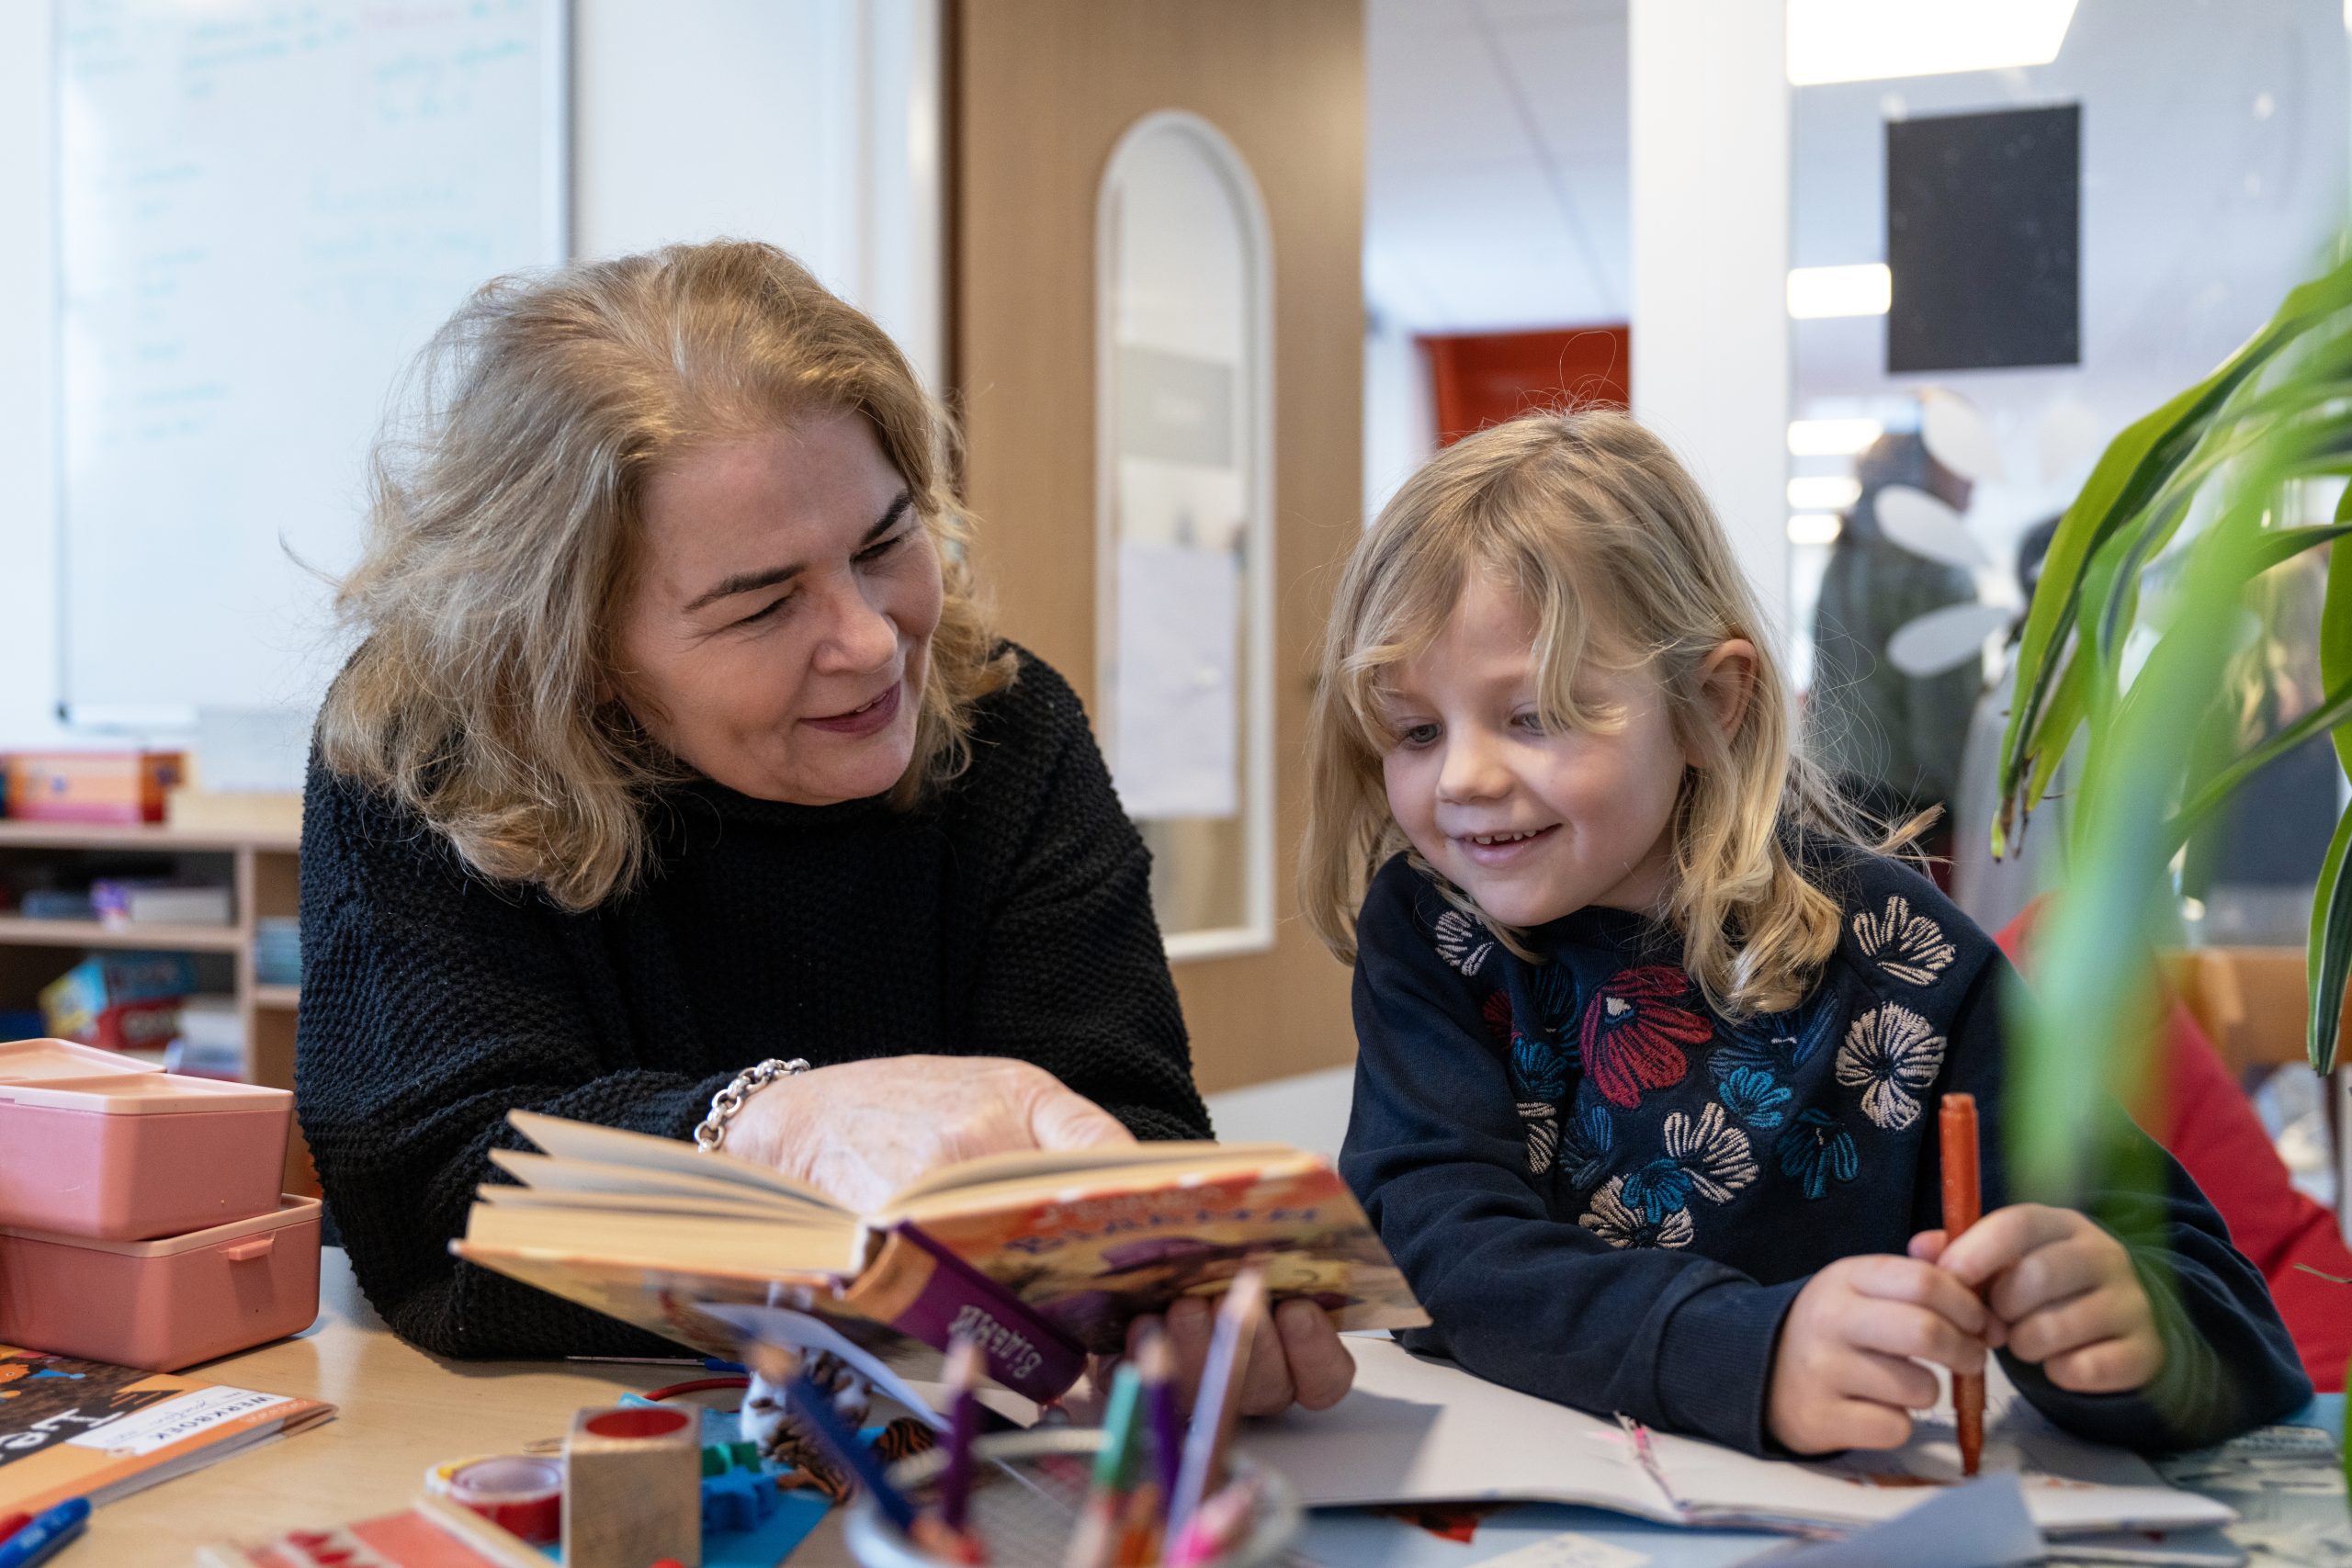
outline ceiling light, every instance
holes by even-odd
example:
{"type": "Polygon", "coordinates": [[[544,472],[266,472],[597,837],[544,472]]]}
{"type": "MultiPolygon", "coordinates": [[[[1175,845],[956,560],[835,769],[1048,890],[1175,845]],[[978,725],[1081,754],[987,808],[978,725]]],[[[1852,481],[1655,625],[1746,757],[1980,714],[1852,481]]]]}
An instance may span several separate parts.
{"type": "Polygon", "coordinates": [[[1792,543],[1820,546],[1833,544],[1842,533],[1842,520],[1835,513],[1804,513],[1791,515],[1787,524],[1787,536],[1792,543]]]}
{"type": "Polygon", "coordinates": [[[1787,482],[1787,501],[1792,509],[1799,512],[1840,511],[1856,503],[1861,495],[1860,482],[1852,476],[1795,476],[1787,482]]]}
{"type": "Polygon", "coordinates": [[[1787,0],[1787,76],[1792,85],[1802,85],[2041,65],[2052,62],[2063,46],[2077,0],[1787,0]]]}
{"type": "Polygon", "coordinates": [[[1793,456],[1849,456],[1865,450],[1883,434],[1883,422],[1870,418],[1828,418],[1793,421],[1788,427],[1788,450],[1793,456]]]}
{"type": "Polygon", "coordinates": [[[1885,264],[1869,264],[1791,269],[1787,278],[1788,312],[1794,319],[1819,319],[1887,314],[1891,301],[1891,271],[1885,264]]]}

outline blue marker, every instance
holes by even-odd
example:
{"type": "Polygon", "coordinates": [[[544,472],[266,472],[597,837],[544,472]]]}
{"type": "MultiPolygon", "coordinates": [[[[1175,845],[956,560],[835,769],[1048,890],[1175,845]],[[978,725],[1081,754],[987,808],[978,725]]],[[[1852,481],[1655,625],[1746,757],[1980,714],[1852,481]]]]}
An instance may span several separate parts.
{"type": "Polygon", "coordinates": [[[43,1562],[83,1532],[91,1510],[88,1500],[77,1497],[45,1511],[0,1545],[0,1568],[28,1568],[43,1562]]]}
{"type": "MultiPolygon", "coordinates": [[[[804,1376],[795,1376],[786,1385],[787,1415],[803,1417],[821,1448],[871,1494],[885,1517],[902,1533],[912,1529],[916,1513],[909,1500],[888,1481],[881,1463],[831,1408],[829,1397],[804,1376]]],[[[13,1568],[2,1557],[0,1568],[13,1568]]]]}

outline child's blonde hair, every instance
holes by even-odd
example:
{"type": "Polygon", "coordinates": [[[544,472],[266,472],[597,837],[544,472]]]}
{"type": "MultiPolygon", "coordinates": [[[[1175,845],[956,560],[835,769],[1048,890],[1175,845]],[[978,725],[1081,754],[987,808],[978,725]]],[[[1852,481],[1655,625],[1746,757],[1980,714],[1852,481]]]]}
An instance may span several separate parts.
{"type": "MultiPolygon", "coordinates": [[[[1713,1007],[1734,1017],[1788,1010],[1804,998],[1836,943],[1840,907],[1800,870],[1787,829],[1801,824],[1858,840],[1863,825],[1790,744],[1789,701],[1758,605],[1709,502],[1664,443],[1620,412],[1596,411],[1526,416],[1467,437],[1441,453],[1401,487],[1351,555],[1333,605],[1308,739],[1310,810],[1301,867],[1302,898],[1309,922],[1342,962],[1354,961],[1356,916],[1372,874],[1406,843],[1387,807],[1382,759],[1392,744],[1381,702],[1385,671],[1420,653],[1442,630],[1473,572],[1494,570],[1518,592],[1539,624],[1534,654],[1546,722],[1589,730],[1611,728],[1622,717],[1577,701],[1573,681],[1581,660],[1654,671],[1663,686],[1679,739],[1703,761],[1685,771],[1671,823],[1674,874],[1665,914],[1684,940],[1684,965],[1713,1007]],[[1703,662],[1721,643],[1736,637],[1755,646],[1757,672],[1738,723],[1727,737],[1703,699],[1703,662]]],[[[1441,881],[1443,892],[1524,957],[1534,957],[1515,934],[1441,881]]]]}

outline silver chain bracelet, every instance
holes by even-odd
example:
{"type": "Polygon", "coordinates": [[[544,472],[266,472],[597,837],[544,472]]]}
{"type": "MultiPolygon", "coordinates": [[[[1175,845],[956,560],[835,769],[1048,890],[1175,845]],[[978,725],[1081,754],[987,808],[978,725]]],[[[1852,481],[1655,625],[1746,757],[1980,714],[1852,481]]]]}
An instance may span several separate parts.
{"type": "Polygon", "coordinates": [[[712,1097],[707,1115],[693,1131],[693,1141],[704,1152],[718,1152],[725,1136],[728,1125],[752,1094],[779,1077],[810,1071],[810,1064],[805,1059],[786,1060],[770,1058],[741,1072],[712,1097]]]}

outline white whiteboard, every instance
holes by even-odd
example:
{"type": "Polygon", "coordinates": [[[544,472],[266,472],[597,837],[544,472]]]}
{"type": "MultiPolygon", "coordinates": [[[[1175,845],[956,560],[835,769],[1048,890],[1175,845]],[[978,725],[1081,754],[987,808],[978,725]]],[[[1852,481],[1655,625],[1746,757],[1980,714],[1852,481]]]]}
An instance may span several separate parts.
{"type": "Polygon", "coordinates": [[[435,327],[481,283],[500,272],[561,260],[565,235],[565,0],[57,0],[60,321],[61,705],[74,723],[150,726],[191,722],[195,707],[311,705],[334,670],[326,585],[303,565],[338,573],[355,558],[364,517],[367,453],[395,379],[435,327]]]}

